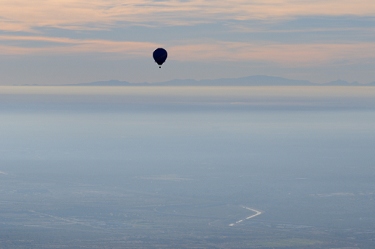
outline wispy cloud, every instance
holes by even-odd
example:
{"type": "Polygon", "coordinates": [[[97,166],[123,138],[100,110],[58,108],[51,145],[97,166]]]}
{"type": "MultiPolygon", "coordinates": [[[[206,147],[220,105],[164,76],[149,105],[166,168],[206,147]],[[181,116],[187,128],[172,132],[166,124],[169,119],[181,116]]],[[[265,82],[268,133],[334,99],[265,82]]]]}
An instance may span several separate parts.
{"type": "Polygon", "coordinates": [[[5,54],[46,54],[50,55],[86,53],[107,53],[118,54],[118,53],[137,56],[149,56],[150,52],[158,46],[158,44],[147,42],[117,41],[86,39],[77,39],[53,37],[31,36],[12,36],[2,35],[0,37],[0,41],[13,41],[18,42],[23,41],[28,43],[33,42],[48,43],[48,46],[41,46],[31,47],[19,45],[20,46],[12,45],[0,45],[0,53],[5,54]]]}
{"type": "MultiPolygon", "coordinates": [[[[357,72],[349,75],[355,74],[367,81],[373,81],[373,69],[372,64],[375,59],[375,37],[374,33],[375,13],[375,0],[369,0],[191,0],[187,1],[177,0],[32,0],[0,0],[0,53],[3,59],[11,55],[14,64],[5,64],[10,68],[14,67],[13,71],[17,71],[24,61],[25,55],[34,62],[40,57],[52,59],[67,54],[66,60],[80,60],[87,55],[87,58],[98,58],[97,63],[106,68],[108,60],[117,59],[125,60],[136,58],[151,60],[150,56],[153,50],[161,45],[169,50],[169,61],[173,60],[190,63],[207,62],[214,68],[213,73],[219,75],[222,68],[240,71],[232,62],[246,62],[267,65],[267,73],[272,71],[283,72],[284,68],[298,68],[302,71],[310,66],[327,70],[326,65],[344,65],[334,73],[348,74],[347,65],[355,65],[357,72]]],[[[175,77],[186,72],[185,68],[174,71],[175,77]]],[[[241,75],[248,75],[248,68],[244,68],[241,75]]],[[[55,70],[63,72],[64,67],[59,65],[55,70]]],[[[120,71],[128,77],[133,72],[120,71]]],[[[78,70],[76,76],[81,75],[83,70],[78,70]]],[[[12,79],[11,69],[7,77],[12,79]]],[[[309,78],[314,81],[315,73],[309,78]]],[[[142,78],[138,73],[135,77],[142,78]]],[[[46,66],[41,62],[40,67],[46,66]]],[[[30,78],[29,73],[25,80],[30,78]]]]}
{"type": "MultiPolygon", "coordinates": [[[[375,44],[370,42],[366,43],[338,44],[289,44],[267,43],[235,42],[211,41],[199,42],[195,41],[192,41],[181,44],[168,46],[171,60],[182,61],[256,61],[270,62],[298,66],[306,66],[323,63],[328,63],[334,61],[347,60],[351,61],[375,58],[375,44]]],[[[149,57],[151,52],[160,44],[148,42],[120,41],[113,41],[94,39],[79,39],[33,36],[13,36],[1,35],[0,41],[16,41],[48,43],[48,46],[32,46],[0,45],[0,51],[4,54],[11,54],[20,55],[24,54],[57,55],[87,53],[100,53],[129,58],[136,57],[149,57]]]]}
{"type": "Polygon", "coordinates": [[[256,44],[240,42],[213,42],[211,43],[190,44],[175,46],[170,49],[173,55],[176,59],[196,61],[258,61],[271,62],[296,66],[308,66],[316,64],[326,63],[345,60],[350,61],[363,60],[370,59],[375,57],[375,48],[375,43],[337,44],[277,44],[273,43],[263,44],[256,44]]]}
{"type": "Polygon", "coordinates": [[[214,22],[218,20],[245,20],[258,19],[275,20],[307,15],[375,15],[375,1],[371,0],[324,0],[305,1],[287,0],[242,0],[220,1],[200,0],[180,1],[176,0],[168,1],[134,0],[121,1],[117,0],[93,0],[89,1],[65,0],[36,0],[32,1],[18,0],[2,0],[0,4],[0,29],[10,31],[30,31],[40,27],[55,27],[67,29],[104,29],[120,23],[143,24],[186,25],[204,22],[214,22]]]}

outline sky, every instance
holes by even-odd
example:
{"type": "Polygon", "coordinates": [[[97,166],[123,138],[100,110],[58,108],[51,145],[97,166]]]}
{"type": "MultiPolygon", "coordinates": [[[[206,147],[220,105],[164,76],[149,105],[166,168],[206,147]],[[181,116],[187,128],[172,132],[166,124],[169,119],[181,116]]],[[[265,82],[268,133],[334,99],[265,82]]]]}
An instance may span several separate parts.
{"type": "Polygon", "coordinates": [[[338,79],[367,83],[375,81],[375,0],[223,0],[89,0],[0,0],[0,85],[16,85],[33,84],[48,85],[71,84],[113,79],[134,82],[156,82],[175,79],[211,79],[229,77],[242,77],[252,75],[266,75],[307,80],[318,83],[322,83],[338,79]],[[159,47],[164,47],[168,52],[168,59],[160,70],[152,58],[152,52],[159,47]]]}

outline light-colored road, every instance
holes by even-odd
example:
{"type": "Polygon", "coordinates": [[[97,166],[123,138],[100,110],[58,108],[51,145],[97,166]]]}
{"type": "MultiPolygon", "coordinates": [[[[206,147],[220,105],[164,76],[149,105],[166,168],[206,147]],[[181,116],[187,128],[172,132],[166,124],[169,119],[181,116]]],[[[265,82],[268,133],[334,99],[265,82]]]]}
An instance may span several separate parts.
{"type": "Polygon", "coordinates": [[[73,225],[80,225],[97,229],[103,229],[103,228],[96,226],[90,224],[90,222],[81,221],[77,219],[73,218],[65,218],[57,216],[44,213],[39,212],[32,210],[28,210],[31,212],[35,214],[37,214],[43,217],[48,217],[54,220],[57,220],[62,222],[66,224],[73,225]]]}
{"type": "Polygon", "coordinates": [[[239,220],[234,223],[229,224],[229,226],[234,226],[246,220],[251,219],[262,214],[262,212],[258,210],[244,206],[241,207],[254,212],[256,213],[252,215],[247,217],[244,219],[239,220]]]}

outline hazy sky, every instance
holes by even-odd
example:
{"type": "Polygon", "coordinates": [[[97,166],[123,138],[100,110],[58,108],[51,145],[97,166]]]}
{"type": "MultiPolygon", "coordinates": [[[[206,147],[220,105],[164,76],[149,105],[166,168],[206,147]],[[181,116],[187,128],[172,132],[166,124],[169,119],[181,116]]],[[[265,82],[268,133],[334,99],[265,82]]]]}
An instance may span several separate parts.
{"type": "Polygon", "coordinates": [[[271,75],[322,82],[339,79],[367,83],[375,80],[375,0],[233,0],[182,0],[178,1],[148,0],[35,0],[0,0],[0,72],[2,85],[23,84],[52,84],[77,83],[101,80],[115,79],[133,82],[152,82],[180,78],[192,78],[196,79],[228,77],[239,77],[257,74],[271,75]],[[168,50],[169,56],[163,68],[159,69],[152,59],[152,51],[158,47],[163,47],[168,50]]]}

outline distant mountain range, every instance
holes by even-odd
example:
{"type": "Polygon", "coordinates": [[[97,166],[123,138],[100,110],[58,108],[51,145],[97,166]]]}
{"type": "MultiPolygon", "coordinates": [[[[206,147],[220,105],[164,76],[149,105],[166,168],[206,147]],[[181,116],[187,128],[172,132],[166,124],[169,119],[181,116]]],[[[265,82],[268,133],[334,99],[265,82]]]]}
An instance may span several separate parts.
{"type": "Polygon", "coordinates": [[[183,79],[179,79],[162,82],[150,83],[132,83],[125,81],[111,80],[76,84],[74,85],[81,86],[375,86],[375,81],[367,84],[361,84],[357,82],[349,82],[342,80],[337,80],[321,84],[314,83],[306,80],[297,80],[271,76],[259,75],[252,76],[237,78],[231,78],[211,79],[205,80],[183,79]]]}

